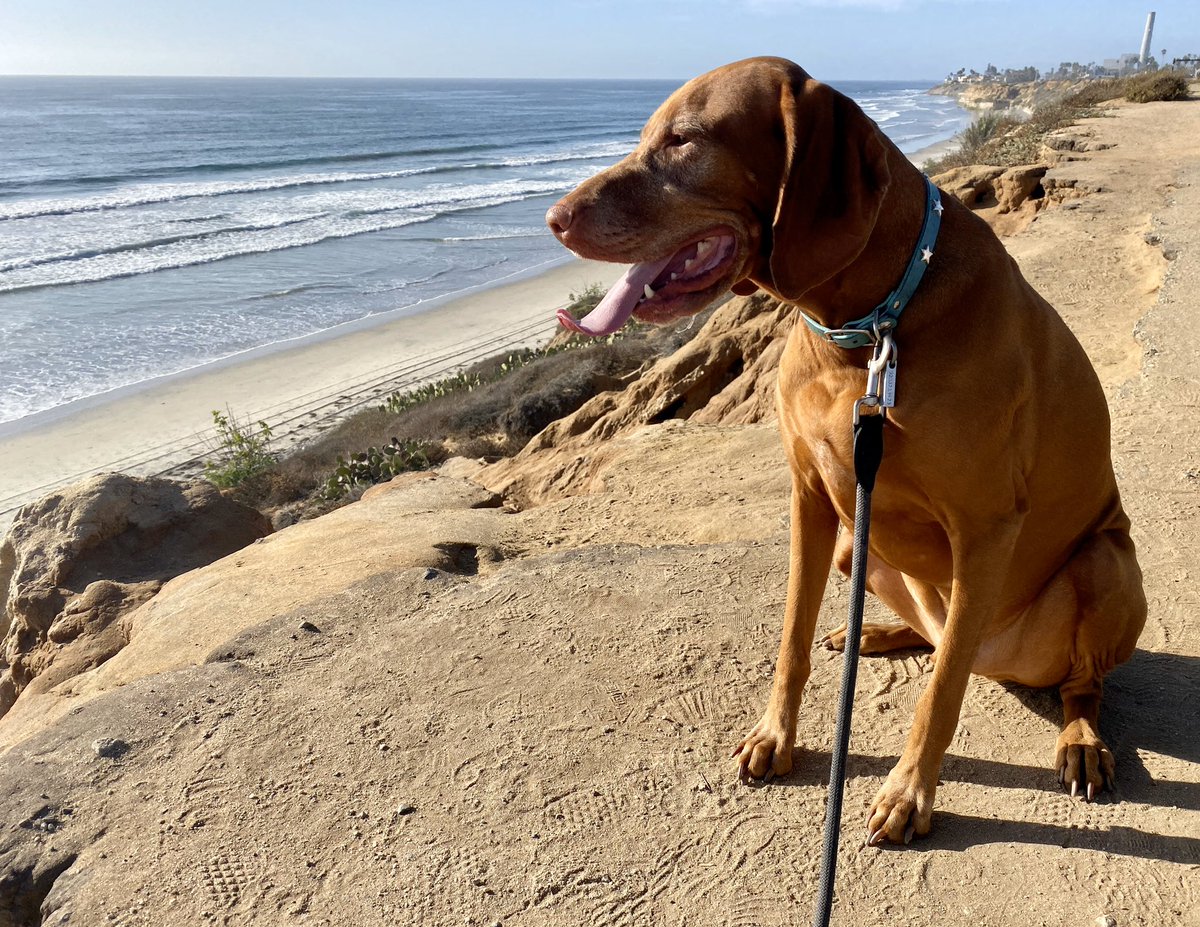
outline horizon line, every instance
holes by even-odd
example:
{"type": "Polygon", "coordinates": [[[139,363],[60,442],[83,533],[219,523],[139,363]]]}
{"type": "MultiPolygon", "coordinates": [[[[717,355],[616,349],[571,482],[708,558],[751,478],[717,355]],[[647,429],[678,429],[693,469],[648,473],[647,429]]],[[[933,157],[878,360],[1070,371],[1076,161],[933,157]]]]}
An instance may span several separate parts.
{"type": "MultiPolygon", "coordinates": [[[[208,74],[98,74],[68,73],[0,73],[0,79],[11,78],[97,78],[122,79],[236,80],[329,80],[484,81],[557,81],[569,80],[592,81],[674,81],[685,82],[692,78],[662,77],[601,77],[580,75],[548,77],[510,76],[478,76],[464,77],[442,76],[416,76],[308,75],[266,74],[246,75],[208,74]]],[[[816,78],[822,82],[828,83],[838,80],[874,81],[882,83],[943,82],[945,78],[916,77],[900,78],[877,78],[868,76],[849,78],[816,78]]]]}

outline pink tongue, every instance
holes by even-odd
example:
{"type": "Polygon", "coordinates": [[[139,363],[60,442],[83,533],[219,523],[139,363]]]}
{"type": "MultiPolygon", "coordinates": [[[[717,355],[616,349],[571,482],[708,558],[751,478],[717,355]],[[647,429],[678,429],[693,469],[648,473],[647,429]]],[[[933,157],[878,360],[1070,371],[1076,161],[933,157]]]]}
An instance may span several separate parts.
{"type": "Polygon", "coordinates": [[[564,308],[557,311],[558,322],[570,330],[594,337],[606,336],[618,330],[628,321],[639,301],[643,298],[645,285],[652,283],[671,261],[673,256],[657,262],[638,264],[631,266],[622,279],[613,285],[599,304],[582,319],[576,322],[564,308]]]}

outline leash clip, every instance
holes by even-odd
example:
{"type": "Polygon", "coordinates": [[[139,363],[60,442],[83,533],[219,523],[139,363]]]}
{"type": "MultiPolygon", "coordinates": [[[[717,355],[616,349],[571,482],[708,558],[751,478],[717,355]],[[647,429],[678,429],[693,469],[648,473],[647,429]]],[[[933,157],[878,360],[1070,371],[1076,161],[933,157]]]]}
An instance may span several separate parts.
{"type": "Polygon", "coordinates": [[[867,369],[868,374],[865,394],[854,403],[853,422],[857,427],[863,409],[878,409],[880,415],[886,417],[888,408],[894,407],[896,361],[897,351],[891,331],[894,325],[886,323],[881,324],[877,323],[875,329],[877,337],[874,346],[873,355],[867,369]]]}

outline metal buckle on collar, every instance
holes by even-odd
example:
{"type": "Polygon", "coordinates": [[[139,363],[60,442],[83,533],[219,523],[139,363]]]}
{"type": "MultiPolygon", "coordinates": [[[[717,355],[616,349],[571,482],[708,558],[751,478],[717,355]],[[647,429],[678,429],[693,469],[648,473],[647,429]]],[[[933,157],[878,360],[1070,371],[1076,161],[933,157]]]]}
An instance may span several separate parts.
{"type": "MultiPolygon", "coordinates": [[[[824,339],[832,343],[837,343],[837,338],[860,337],[865,337],[867,340],[863,347],[870,345],[878,345],[882,339],[896,328],[896,319],[889,317],[881,318],[877,315],[869,320],[870,327],[851,327],[827,330],[821,334],[824,339]]],[[[860,319],[860,324],[864,324],[869,321],[860,319]]]]}
{"type": "Polygon", "coordinates": [[[869,343],[874,344],[877,340],[875,335],[871,330],[859,328],[842,328],[840,329],[829,329],[822,333],[823,338],[828,341],[836,344],[838,338],[865,336],[869,339],[869,343]]]}

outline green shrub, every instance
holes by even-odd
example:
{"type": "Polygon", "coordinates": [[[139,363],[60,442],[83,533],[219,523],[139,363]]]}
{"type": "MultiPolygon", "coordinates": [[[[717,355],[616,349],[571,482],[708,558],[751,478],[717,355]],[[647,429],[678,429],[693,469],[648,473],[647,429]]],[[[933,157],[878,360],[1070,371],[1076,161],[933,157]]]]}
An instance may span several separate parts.
{"type": "Polygon", "coordinates": [[[450,377],[412,389],[406,392],[395,391],[386,397],[380,409],[393,414],[398,414],[429,401],[458,392],[468,392],[484,382],[478,375],[461,372],[450,377]]]}
{"type": "Polygon", "coordinates": [[[507,355],[500,359],[491,359],[467,371],[460,372],[452,376],[405,392],[395,391],[386,397],[381,409],[392,414],[398,414],[436,399],[462,392],[470,392],[486,384],[499,379],[539,358],[576,346],[575,341],[558,347],[539,350],[525,349],[507,355]]]}
{"type": "Polygon", "coordinates": [[[585,314],[595,308],[604,296],[606,291],[596,282],[587,285],[581,293],[569,292],[568,297],[569,302],[567,309],[573,316],[578,317],[585,314]]]}
{"type": "Polygon", "coordinates": [[[1089,108],[1108,101],[1120,98],[1124,91],[1125,79],[1119,78],[1107,78],[1087,82],[1067,95],[1062,101],[1075,108],[1089,108]]]}
{"type": "Polygon", "coordinates": [[[326,498],[332,500],[341,498],[357,486],[372,485],[390,479],[403,472],[425,469],[430,466],[425,447],[417,441],[402,441],[393,437],[389,443],[381,448],[370,447],[367,451],[351,454],[349,459],[338,456],[336,469],[326,482],[323,492],[326,498]]]}
{"type": "Polygon", "coordinates": [[[961,144],[963,149],[976,150],[1001,132],[1015,125],[1015,120],[1007,117],[1002,117],[999,113],[992,112],[980,116],[961,133],[961,144]]]}
{"type": "Polygon", "coordinates": [[[204,461],[204,477],[218,487],[225,489],[238,487],[272,469],[276,463],[276,456],[271,452],[270,443],[272,431],[265,421],[257,421],[257,430],[247,423],[238,421],[227,407],[225,414],[215,409],[212,414],[216,434],[215,449],[218,459],[204,461]]]}

